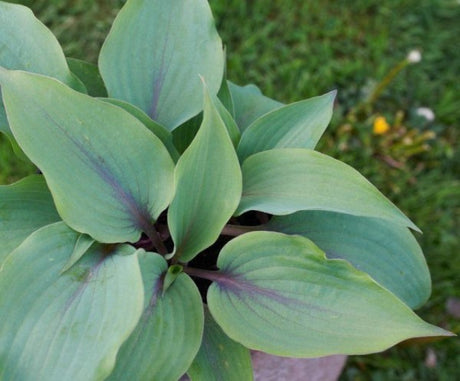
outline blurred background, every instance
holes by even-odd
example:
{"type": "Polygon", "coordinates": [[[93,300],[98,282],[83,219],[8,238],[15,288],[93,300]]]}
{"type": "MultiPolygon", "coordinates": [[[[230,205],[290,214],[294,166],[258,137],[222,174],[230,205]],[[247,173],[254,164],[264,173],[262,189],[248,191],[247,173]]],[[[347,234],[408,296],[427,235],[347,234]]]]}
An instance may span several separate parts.
{"type": "MultiPolygon", "coordinates": [[[[460,330],[460,243],[458,238],[460,214],[460,152],[458,144],[460,117],[460,0],[329,0],[315,1],[293,0],[210,0],[218,28],[227,50],[229,79],[238,84],[254,83],[268,96],[287,103],[318,95],[337,88],[338,94],[333,120],[318,149],[355,167],[406,213],[425,233],[417,236],[426,256],[432,274],[433,293],[428,303],[417,312],[423,319],[459,334],[460,330]]],[[[380,354],[350,357],[340,380],[443,380],[450,381],[459,379],[460,359],[460,342],[457,338],[435,342],[407,342],[380,354]]],[[[32,8],[37,17],[51,29],[60,41],[67,56],[97,62],[98,51],[123,0],[24,0],[16,1],[32,8]]],[[[35,171],[16,159],[4,137],[0,137],[0,184],[7,184],[35,171]]]]}

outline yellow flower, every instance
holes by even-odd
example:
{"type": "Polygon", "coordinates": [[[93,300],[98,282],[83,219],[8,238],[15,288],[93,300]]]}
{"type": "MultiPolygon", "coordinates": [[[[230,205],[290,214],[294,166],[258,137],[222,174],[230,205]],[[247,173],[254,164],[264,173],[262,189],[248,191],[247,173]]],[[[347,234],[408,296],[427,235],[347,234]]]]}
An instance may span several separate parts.
{"type": "Polygon", "coordinates": [[[386,133],[390,128],[389,124],[388,123],[384,117],[380,116],[379,116],[375,118],[373,126],[373,133],[377,135],[382,135],[386,133]]]}

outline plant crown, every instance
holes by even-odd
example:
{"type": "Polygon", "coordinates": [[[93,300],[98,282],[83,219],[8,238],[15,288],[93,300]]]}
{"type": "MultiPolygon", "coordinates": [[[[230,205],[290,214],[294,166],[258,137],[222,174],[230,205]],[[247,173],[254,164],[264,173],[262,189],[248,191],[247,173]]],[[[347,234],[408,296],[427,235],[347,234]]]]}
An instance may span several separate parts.
{"type": "Polygon", "coordinates": [[[252,380],[250,349],[277,355],[308,358],[336,354],[360,354],[381,351],[407,338],[450,335],[445,331],[423,321],[411,310],[423,304],[430,295],[430,276],[421,250],[410,231],[418,228],[355,169],[314,149],[331,118],[336,91],[287,105],[265,97],[255,85],[240,86],[226,80],[224,51],[207,0],[128,0],[117,16],[101,50],[98,65],[65,57],[54,35],[23,6],[0,1],[0,131],[8,137],[20,159],[32,161],[39,172],[0,189],[0,380],[176,380],[186,373],[193,380],[252,380]]]}

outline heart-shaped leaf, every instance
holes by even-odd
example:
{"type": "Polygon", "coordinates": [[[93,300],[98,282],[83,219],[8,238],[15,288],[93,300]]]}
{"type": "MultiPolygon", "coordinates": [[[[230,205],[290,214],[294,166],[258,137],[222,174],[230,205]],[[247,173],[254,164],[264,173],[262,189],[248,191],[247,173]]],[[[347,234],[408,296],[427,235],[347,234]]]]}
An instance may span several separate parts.
{"type": "Polygon", "coordinates": [[[393,294],[380,286],[366,274],[355,269],[348,262],[336,259],[330,260],[309,240],[300,236],[292,236],[271,232],[252,232],[240,236],[229,242],[221,251],[217,264],[220,271],[208,276],[213,281],[208,291],[207,298],[210,311],[217,322],[229,337],[249,348],[277,355],[293,357],[316,357],[334,354],[364,354],[383,350],[398,342],[412,337],[447,336],[451,334],[422,320],[393,294]]]}
{"type": "Polygon", "coordinates": [[[100,242],[112,243],[138,240],[142,231],[149,234],[153,222],[168,205],[173,193],[173,162],[162,142],[138,120],[120,108],[79,93],[49,77],[18,71],[10,71],[0,68],[0,81],[11,129],[24,152],[42,171],[53,196],[58,211],[63,220],[77,231],[88,234],[100,242]]]}
{"type": "Polygon", "coordinates": [[[105,379],[113,368],[117,351],[136,325],[142,312],[144,295],[141,275],[135,249],[126,245],[114,246],[94,245],[81,260],[61,276],[61,270],[72,252],[79,234],[69,228],[62,221],[37,230],[0,263],[0,309],[1,313],[0,334],[0,380],[40,380],[55,381],[70,380],[94,381],[105,379]]]}
{"type": "Polygon", "coordinates": [[[241,161],[255,153],[275,148],[307,148],[314,149],[319,140],[330,121],[332,116],[332,109],[336,91],[333,91],[322,96],[312,98],[281,107],[262,116],[255,120],[244,132],[238,147],[238,155],[241,161]]]}
{"type": "Polygon", "coordinates": [[[60,220],[56,210],[50,193],[47,187],[43,176],[36,175],[32,175],[17,182],[11,185],[0,185],[0,261],[15,248],[34,231],[44,226],[60,220]]]}
{"type": "Polygon", "coordinates": [[[187,373],[192,381],[210,381],[214,380],[227,381],[249,381],[253,380],[253,375],[251,363],[251,358],[249,350],[240,344],[232,340],[225,334],[209,312],[205,307],[205,316],[203,337],[200,349],[187,373]]]}
{"type": "Polygon", "coordinates": [[[176,381],[185,373],[199,349],[203,330],[203,310],[200,293],[194,283],[187,274],[180,273],[167,290],[163,293],[163,276],[167,269],[166,261],[159,255],[152,253],[138,254],[144,283],[145,293],[144,310],[137,326],[129,338],[123,345],[118,353],[116,367],[108,380],[126,380],[128,376],[133,380],[151,380],[176,381]]]}
{"type": "MultiPolygon", "coordinates": [[[[9,69],[23,70],[51,76],[79,90],[85,91],[83,85],[71,72],[68,66],[63,52],[57,40],[50,30],[34,16],[31,10],[21,5],[0,1],[0,66],[9,69]]],[[[0,131],[12,138],[11,132],[9,128],[5,113],[1,95],[0,96],[0,131]]]]}
{"type": "Polygon", "coordinates": [[[229,87],[233,101],[235,117],[237,124],[242,132],[257,119],[263,115],[284,105],[283,104],[267,97],[263,95],[258,87],[252,84],[244,86],[239,86],[230,82],[228,82],[229,87]]]}
{"type": "Polygon", "coordinates": [[[204,115],[202,124],[192,143],[178,161],[175,173],[176,193],[168,211],[168,222],[173,240],[175,244],[175,255],[182,261],[189,261],[202,250],[214,243],[223,228],[235,210],[241,197],[241,172],[236,154],[225,125],[216,108],[207,90],[205,88],[204,115]]]}
{"type": "Polygon", "coordinates": [[[418,307],[428,300],[431,290],[431,282],[428,268],[420,246],[408,229],[391,224],[386,221],[379,219],[358,217],[339,213],[319,211],[302,211],[286,216],[274,216],[265,228],[289,234],[297,234],[307,237],[324,250],[329,258],[341,258],[347,260],[356,268],[367,273],[380,284],[392,292],[412,308],[418,307]]]}
{"type": "Polygon", "coordinates": [[[277,215],[283,215],[302,210],[321,210],[339,212],[359,216],[372,217],[384,219],[396,224],[410,227],[419,230],[405,215],[356,170],[342,162],[313,150],[293,148],[275,149],[254,154],[244,161],[242,168],[243,176],[243,193],[241,201],[236,213],[238,215],[250,210],[256,210],[277,215]]]}
{"type": "Polygon", "coordinates": [[[208,2],[201,0],[177,0],[173,1],[155,0],[128,0],[116,18],[100,53],[99,64],[102,76],[109,92],[109,96],[127,101],[139,107],[153,119],[172,130],[202,110],[201,91],[200,75],[205,78],[212,94],[217,94],[223,76],[224,58],[221,40],[217,33],[208,2]]]}

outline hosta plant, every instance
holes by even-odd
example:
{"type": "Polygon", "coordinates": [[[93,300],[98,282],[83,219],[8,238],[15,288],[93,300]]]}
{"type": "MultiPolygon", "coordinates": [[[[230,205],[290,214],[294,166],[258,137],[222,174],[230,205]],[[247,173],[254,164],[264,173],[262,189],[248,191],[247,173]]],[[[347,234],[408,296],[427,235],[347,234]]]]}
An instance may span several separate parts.
{"type": "Polygon", "coordinates": [[[407,338],[450,335],[446,331],[426,323],[411,310],[425,303],[430,293],[430,277],[421,249],[409,230],[418,228],[356,170],[313,149],[330,121],[335,92],[286,105],[267,98],[253,85],[241,87],[226,81],[223,49],[208,3],[203,0],[128,0],[118,15],[101,50],[98,65],[66,58],[53,34],[24,7],[0,1],[0,129],[8,137],[21,160],[31,160],[38,172],[0,190],[0,380],[176,380],[186,373],[193,380],[252,380],[250,350],[260,350],[274,355],[306,358],[337,354],[360,354],[381,351],[407,338]]]}

